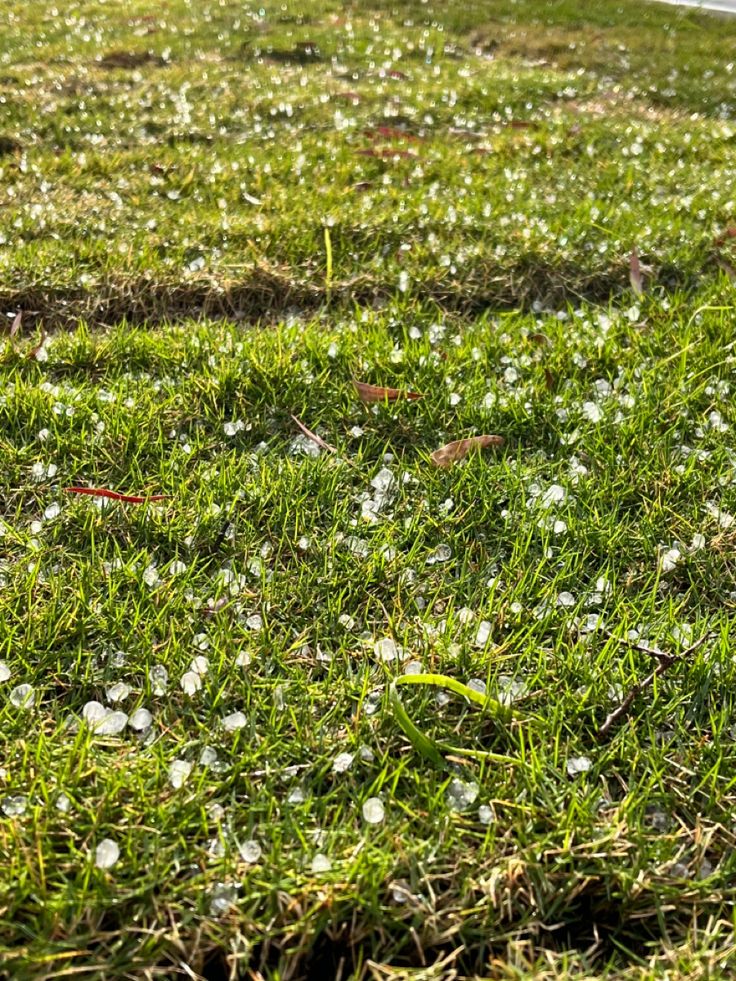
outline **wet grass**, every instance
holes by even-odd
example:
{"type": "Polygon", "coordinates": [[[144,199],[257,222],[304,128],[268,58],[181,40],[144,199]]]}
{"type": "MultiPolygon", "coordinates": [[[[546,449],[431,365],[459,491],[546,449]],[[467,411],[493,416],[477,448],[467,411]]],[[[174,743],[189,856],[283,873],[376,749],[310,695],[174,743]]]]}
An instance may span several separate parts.
{"type": "Polygon", "coordinates": [[[1,36],[0,293],[9,328],[0,341],[0,862],[0,971],[10,978],[195,978],[678,978],[734,972],[734,677],[731,630],[736,593],[732,240],[733,22],[636,3],[598,4],[581,25],[578,4],[556,3],[433,5],[187,5],[175,1],[160,11],[134,4],[0,5],[10,26],[1,36]],[[406,736],[390,693],[393,680],[417,672],[447,675],[511,706],[511,723],[441,688],[401,687],[407,717],[443,750],[433,762],[406,736]],[[707,641],[641,692],[620,724],[601,737],[605,717],[654,666],[642,644],[678,654],[704,635],[707,641]],[[498,433],[506,441],[445,470],[429,454],[449,440],[498,433]],[[361,404],[352,379],[423,394],[423,399],[361,404]],[[72,485],[166,499],[133,504],[67,493],[72,485]],[[645,295],[631,289],[628,257],[636,246],[644,267],[645,295]],[[294,417],[336,450],[319,450],[294,417]]]}

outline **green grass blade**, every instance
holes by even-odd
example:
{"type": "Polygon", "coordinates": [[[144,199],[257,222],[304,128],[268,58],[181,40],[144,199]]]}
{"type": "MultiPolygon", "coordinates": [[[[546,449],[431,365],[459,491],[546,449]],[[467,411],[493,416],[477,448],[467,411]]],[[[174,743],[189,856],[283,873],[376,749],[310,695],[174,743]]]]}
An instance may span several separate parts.
{"type": "Polygon", "coordinates": [[[501,704],[498,700],[483,694],[446,675],[430,674],[418,674],[414,675],[405,675],[396,679],[395,685],[430,685],[444,689],[466,698],[470,701],[480,706],[483,710],[494,718],[503,721],[510,721],[512,717],[511,709],[501,704]]]}
{"type": "Polygon", "coordinates": [[[419,753],[439,767],[445,767],[446,763],[436,744],[416,727],[410,718],[404,707],[397,690],[393,683],[389,691],[391,704],[396,720],[415,749],[419,753]]]}

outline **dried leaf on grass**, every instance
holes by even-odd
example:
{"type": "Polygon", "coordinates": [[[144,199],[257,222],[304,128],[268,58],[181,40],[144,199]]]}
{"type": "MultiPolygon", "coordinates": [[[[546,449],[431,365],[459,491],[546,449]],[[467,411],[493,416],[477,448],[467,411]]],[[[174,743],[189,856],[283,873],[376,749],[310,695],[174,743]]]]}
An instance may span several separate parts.
{"type": "Polygon", "coordinates": [[[422,138],[398,127],[384,126],[379,126],[364,130],[364,135],[372,139],[398,140],[402,140],[414,142],[423,142],[422,138]]]}
{"type": "Polygon", "coordinates": [[[714,243],[717,247],[723,246],[728,239],[736,238],[736,227],[732,226],[728,226],[722,234],[715,238],[714,243]]]}
{"type": "Polygon", "coordinates": [[[86,495],[106,498],[128,503],[137,503],[155,502],[169,499],[171,495],[148,495],[144,496],[123,494],[103,488],[94,488],[75,486],[65,488],[65,492],[82,495],[86,495]]]}
{"type": "Polygon", "coordinates": [[[10,337],[14,338],[19,331],[21,327],[22,323],[22,311],[18,311],[12,322],[10,329],[10,337]]]}
{"type": "Polygon", "coordinates": [[[357,155],[382,159],[391,159],[395,158],[408,159],[415,159],[418,155],[411,150],[394,148],[367,148],[356,150],[357,155]]]}
{"type": "Polygon", "coordinates": [[[40,342],[27,352],[26,357],[29,360],[37,359],[40,360],[39,355],[43,349],[49,336],[42,330],[40,342]]]}
{"type": "Polygon", "coordinates": [[[391,402],[403,399],[412,401],[422,398],[423,394],[407,391],[371,385],[357,380],[353,378],[353,385],[360,399],[365,403],[371,403],[387,401],[391,402]]]}
{"type": "Polygon", "coordinates": [[[633,290],[637,296],[642,296],[644,293],[643,279],[640,261],[638,255],[637,249],[633,248],[630,258],[630,282],[633,290]]]}
{"type": "Polygon", "coordinates": [[[463,459],[473,450],[480,450],[492,446],[501,446],[504,442],[503,437],[496,435],[481,435],[451,442],[431,453],[431,460],[436,466],[445,467],[463,459]]]}

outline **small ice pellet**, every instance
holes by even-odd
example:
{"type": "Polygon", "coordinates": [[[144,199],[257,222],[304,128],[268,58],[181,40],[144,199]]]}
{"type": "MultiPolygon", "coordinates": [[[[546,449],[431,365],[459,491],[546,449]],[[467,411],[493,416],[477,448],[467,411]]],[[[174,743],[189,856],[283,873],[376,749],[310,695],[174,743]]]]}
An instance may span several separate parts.
{"type": "Polygon", "coordinates": [[[587,615],[579,626],[580,633],[590,633],[599,629],[602,625],[602,619],[599,614],[593,613],[587,615]]]}
{"type": "Polygon", "coordinates": [[[35,692],[32,686],[28,684],[21,684],[12,689],[9,698],[10,702],[13,706],[24,710],[28,710],[32,708],[35,702],[35,692]]]}
{"type": "Polygon", "coordinates": [[[164,695],[168,686],[168,671],[162,664],[154,664],[149,671],[149,680],[153,695],[164,695]]]}
{"type": "Polygon", "coordinates": [[[380,492],[385,493],[390,492],[395,486],[396,480],[393,474],[389,469],[384,467],[376,475],[370,482],[371,486],[380,492]]]}
{"type": "Polygon", "coordinates": [[[461,811],[468,809],[476,801],[479,791],[478,783],[472,782],[466,782],[458,778],[453,778],[450,782],[446,794],[448,804],[452,810],[461,811]]]}
{"type": "Polygon", "coordinates": [[[227,731],[235,731],[241,729],[247,725],[247,719],[244,713],[239,710],[224,717],[222,721],[223,728],[227,731]]]}
{"type": "Polygon", "coordinates": [[[225,810],[223,806],[217,802],[213,802],[207,806],[207,816],[213,821],[221,821],[225,815],[225,810]]]}
{"type": "Polygon", "coordinates": [[[118,711],[106,712],[105,716],[98,722],[94,726],[95,735],[106,736],[118,735],[124,730],[128,722],[128,717],[126,713],[118,711]]]}
{"type": "Polygon", "coordinates": [[[202,680],[200,674],[190,671],[184,674],[181,679],[181,687],[185,694],[192,696],[202,688],[202,680]]]}
{"type": "Polygon", "coordinates": [[[0,808],[7,817],[20,817],[25,813],[27,805],[27,797],[23,795],[13,795],[3,798],[0,802],[0,808]]]}
{"type": "Polygon", "coordinates": [[[95,852],[95,865],[101,869],[108,869],[113,867],[118,861],[120,854],[119,846],[112,839],[106,838],[101,841],[98,845],[95,852]]]}
{"type": "Polygon", "coordinates": [[[11,676],[11,672],[9,667],[5,661],[0,661],[0,682],[4,682],[8,680],[11,676]]]}
{"type": "Polygon", "coordinates": [[[254,864],[258,862],[262,854],[262,849],[260,844],[256,841],[252,839],[242,843],[237,847],[242,860],[248,864],[254,864]]]}
{"type": "Polygon", "coordinates": [[[57,503],[51,503],[44,511],[44,518],[47,520],[52,520],[56,518],[61,512],[61,506],[57,503]]]}
{"type": "Polygon", "coordinates": [[[582,406],[582,414],[589,422],[596,423],[600,422],[603,417],[602,411],[600,407],[597,403],[590,401],[585,401],[582,406]]]}
{"type": "Polygon", "coordinates": [[[492,625],[488,620],[484,620],[479,623],[475,638],[474,645],[479,648],[483,648],[488,642],[490,638],[492,630],[492,625]]]}
{"type": "Polygon", "coordinates": [[[555,504],[563,503],[568,495],[565,488],[557,484],[552,484],[541,497],[540,503],[543,508],[548,508],[555,504]]]}
{"type": "Polygon", "coordinates": [[[186,782],[190,775],[193,766],[190,762],[182,760],[175,760],[170,765],[168,769],[168,778],[171,785],[174,789],[180,789],[186,782]]]}
{"type": "Polygon", "coordinates": [[[313,874],[322,874],[330,871],[332,867],[332,863],[328,856],[318,852],[312,859],[311,868],[313,874]]]}
{"type": "Polygon", "coordinates": [[[494,821],[494,814],[492,808],[487,805],[480,805],[478,812],[478,818],[481,824],[488,826],[494,821]]]}
{"type": "Polygon", "coordinates": [[[667,574],[675,568],[682,558],[682,554],[677,547],[673,547],[662,552],[659,558],[659,566],[662,574],[667,574]]]}
{"type": "Polygon", "coordinates": [[[110,687],[106,692],[106,697],[108,702],[115,703],[123,700],[128,697],[132,689],[129,685],[123,682],[118,682],[110,687]]]}
{"type": "Polygon", "coordinates": [[[202,677],[206,675],[209,669],[209,659],[202,655],[197,655],[191,660],[189,671],[195,673],[202,677]]]}
{"type": "Polygon", "coordinates": [[[333,762],[333,772],[340,774],[346,772],[352,765],[354,758],[353,754],[346,752],[344,752],[337,755],[333,762]]]}
{"type": "Polygon", "coordinates": [[[374,644],[374,652],[376,657],[383,662],[390,662],[401,658],[403,654],[403,649],[391,638],[383,638],[374,644]]]}
{"type": "Polygon", "coordinates": [[[433,565],[449,561],[452,557],[452,550],[449,545],[441,544],[436,547],[427,557],[425,561],[427,565],[433,565]]]}
{"type": "Polygon", "coordinates": [[[592,761],[588,758],[584,756],[572,757],[567,760],[566,768],[568,775],[572,777],[585,772],[589,771],[592,765],[592,761]]]}
{"type": "Polygon", "coordinates": [[[82,712],[82,716],[85,722],[91,727],[95,727],[107,714],[107,709],[100,702],[92,700],[86,703],[83,707],[82,712]]]}
{"type": "Polygon", "coordinates": [[[370,797],[364,803],[362,809],[363,818],[369,824],[379,824],[383,822],[385,814],[384,806],[381,800],[376,797],[370,797]]]}
{"type": "Polygon", "coordinates": [[[200,765],[207,766],[211,766],[218,762],[218,756],[216,750],[209,746],[204,746],[200,754],[199,761],[200,765]]]}
{"type": "Polygon", "coordinates": [[[136,731],[143,731],[150,728],[153,720],[150,712],[146,709],[141,707],[135,710],[131,715],[129,719],[129,726],[136,731]]]}
{"type": "Polygon", "coordinates": [[[216,883],[209,895],[210,903],[209,907],[211,916],[216,917],[226,913],[238,899],[237,886],[230,884],[220,882],[216,883]]]}
{"type": "Polygon", "coordinates": [[[62,792],[58,794],[55,804],[58,811],[62,813],[68,813],[71,809],[71,801],[67,794],[62,792]]]}

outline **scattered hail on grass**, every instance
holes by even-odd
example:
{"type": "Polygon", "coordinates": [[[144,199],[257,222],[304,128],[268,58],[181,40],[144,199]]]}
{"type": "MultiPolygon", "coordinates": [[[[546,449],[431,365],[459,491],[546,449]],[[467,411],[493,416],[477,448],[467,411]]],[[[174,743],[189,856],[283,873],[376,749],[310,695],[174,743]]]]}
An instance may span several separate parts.
{"type": "MultiPolygon", "coordinates": [[[[426,889],[400,870],[361,864],[373,850],[354,851],[361,909],[382,908],[373,881],[397,903],[432,902],[438,819],[444,806],[457,818],[457,843],[443,839],[440,873],[449,855],[473,855],[473,873],[504,856],[482,850],[478,840],[531,841],[517,864],[538,876],[537,854],[570,853],[567,801],[537,841],[529,838],[529,809],[560,772],[559,731],[587,734],[590,719],[577,711],[581,686],[624,698],[624,660],[606,660],[603,615],[630,625],[659,602],[657,617],[721,615],[733,531],[732,366],[709,340],[725,332],[706,290],[701,304],[653,291],[658,266],[675,279],[707,278],[704,239],[732,213],[733,68],[708,50],[700,69],[667,71],[633,37],[616,53],[616,80],[627,63],[635,85],[614,82],[587,52],[606,46],[577,44],[554,59],[502,55],[508,29],[498,27],[500,51],[454,45],[439,28],[354,12],[327,25],[314,17],[326,57],[296,39],[298,24],[259,10],[191,6],[148,18],[82,17],[74,8],[26,28],[35,4],[20,5],[11,20],[12,75],[34,99],[11,97],[4,125],[18,146],[0,159],[5,194],[0,269],[9,286],[72,322],[81,310],[130,322],[108,336],[35,334],[22,316],[2,395],[5,482],[1,597],[11,626],[0,666],[13,729],[2,815],[20,827],[38,808],[34,776],[63,774],[70,798],[50,782],[58,822],[74,805],[74,823],[30,830],[16,854],[44,858],[43,875],[16,878],[68,890],[68,864],[58,859],[78,820],[96,866],[108,870],[119,860],[119,846],[77,819],[99,807],[125,821],[145,858],[114,876],[127,883],[114,897],[115,910],[144,893],[149,861],[156,888],[223,922],[241,897],[283,905],[276,878],[308,897],[296,877],[330,873],[323,837],[357,835],[361,822],[384,826],[413,871],[427,866],[426,889]],[[446,785],[422,763],[404,767],[411,749],[396,732],[386,698],[387,676],[443,670],[507,704],[539,705],[532,753],[522,768],[468,766],[446,785]],[[470,455],[461,467],[426,467],[426,455],[454,436],[504,432],[508,454],[470,455]],[[94,738],[78,787],[61,761],[52,723],[72,711],[94,738]],[[176,489],[172,513],[147,507],[123,514],[105,486],[176,489]],[[222,312],[229,321],[138,332],[131,322],[184,309],[222,312]],[[570,296],[612,295],[634,275],[635,302],[625,295],[606,307],[550,308],[563,284],[570,296]],[[286,413],[297,412],[342,448],[344,467],[307,434],[295,435],[286,413]],[[347,284],[373,305],[308,317],[347,284]],[[271,300],[280,321],[254,338],[237,326],[271,300]],[[156,854],[143,848],[152,790],[163,800],[156,854]],[[94,507],[63,499],[61,479],[89,484],[94,507]],[[459,298],[480,316],[439,315],[433,300],[459,298]],[[386,807],[379,796],[401,785],[407,807],[386,807]],[[131,25],[146,49],[125,66],[131,25]],[[327,277],[320,258],[329,227],[334,265],[327,277]],[[350,389],[353,373],[387,383],[350,389]],[[101,638],[126,650],[124,659],[101,651],[101,638]],[[15,760],[37,757],[16,783],[15,760]],[[240,871],[234,882],[231,861],[262,868],[240,871]]],[[[701,793],[717,739],[684,762],[677,745],[671,759],[639,741],[629,758],[678,775],[669,789],[677,806],[650,814],[655,832],[685,825],[695,800],[717,841],[720,817],[701,793]]],[[[591,860],[590,896],[605,895],[618,871],[615,854],[582,859],[586,835],[605,851],[600,826],[578,811],[576,863],[591,860]]],[[[453,742],[487,747],[446,691],[427,701],[422,722],[454,726],[453,742]]],[[[694,666],[681,682],[717,696],[732,682],[727,661],[694,666]]],[[[644,893],[657,895],[655,859],[642,840],[629,853],[644,893]]],[[[634,828],[638,805],[625,752],[616,773],[634,828]]],[[[329,897],[338,915],[353,901],[349,883],[329,897]]],[[[573,778],[592,766],[586,757],[568,757],[563,769],[573,778]]],[[[713,871],[707,858],[688,860],[690,875],[713,871]]],[[[527,915],[509,888],[509,913],[527,915]]]]}

